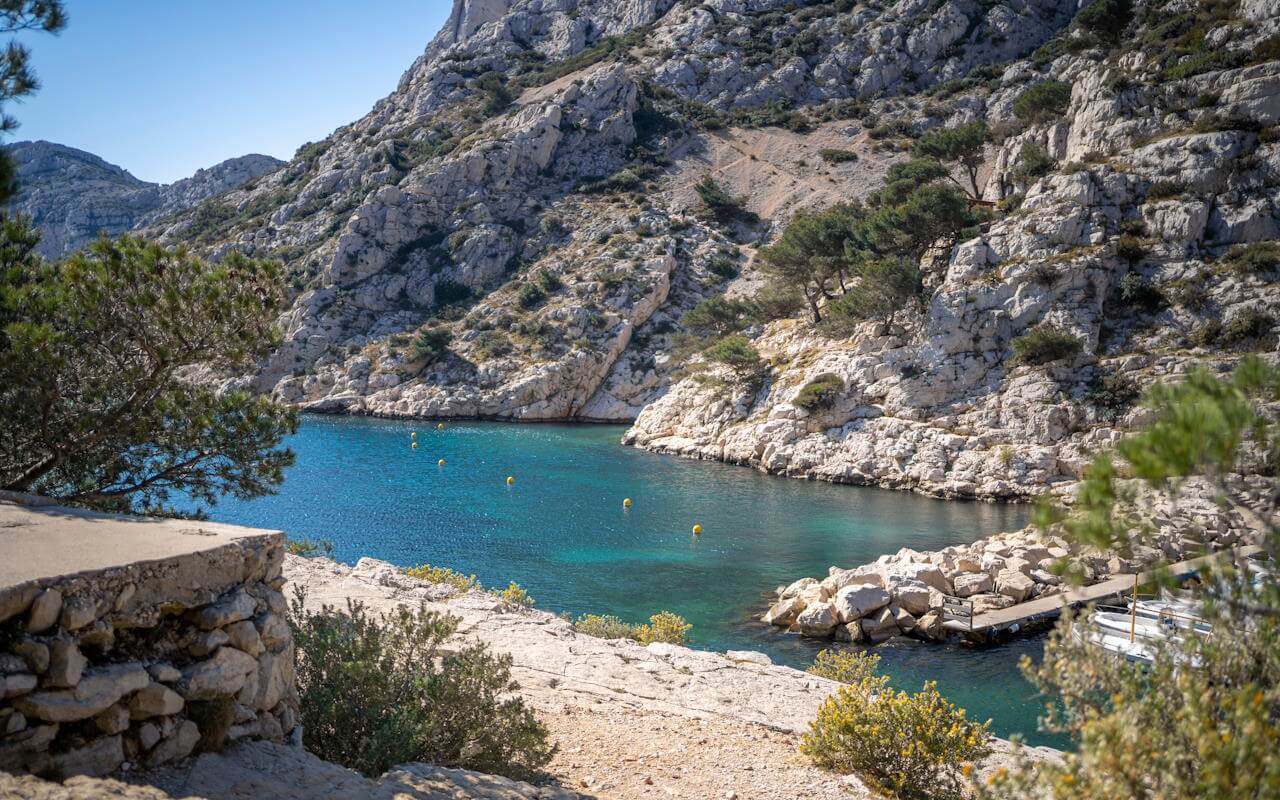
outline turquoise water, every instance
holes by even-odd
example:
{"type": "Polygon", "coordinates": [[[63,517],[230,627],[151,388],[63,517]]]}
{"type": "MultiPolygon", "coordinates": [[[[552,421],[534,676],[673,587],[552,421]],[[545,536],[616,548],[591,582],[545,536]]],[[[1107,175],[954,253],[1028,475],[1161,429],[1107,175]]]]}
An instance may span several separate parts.
{"type": "MultiPolygon", "coordinates": [[[[822,644],[782,633],[758,621],[775,587],[800,577],[825,575],[829,565],[854,566],[902,548],[933,549],[1025,525],[1025,507],[940,501],[906,493],[778,478],[740,467],[661,456],[620,445],[622,426],[451,423],[441,432],[433,424],[354,418],[307,417],[291,444],[299,456],[279,494],[249,502],[226,500],[210,511],[212,519],[284,530],[292,537],[331,540],[337,559],[351,563],[365,555],[408,566],[429,562],[476,574],[486,586],[520,582],[547,611],[608,613],[637,622],[664,608],[679,613],[694,625],[692,645],[709,649],[757,649],[781,663],[805,667],[822,644]],[[417,431],[419,448],[410,449],[410,431],[417,431]],[[703,526],[701,537],[690,534],[694,523],[703,526]]],[[[1020,654],[1040,655],[1040,641],[1032,639],[988,649],[927,645],[902,638],[875,648],[896,686],[913,689],[929,678],[974,718],[993,718],[993,729],[1004,736],[1018,731],[1035,743],[1053,743],[1034,731],[1039,704],[1016,670],[1020,654]]]]}

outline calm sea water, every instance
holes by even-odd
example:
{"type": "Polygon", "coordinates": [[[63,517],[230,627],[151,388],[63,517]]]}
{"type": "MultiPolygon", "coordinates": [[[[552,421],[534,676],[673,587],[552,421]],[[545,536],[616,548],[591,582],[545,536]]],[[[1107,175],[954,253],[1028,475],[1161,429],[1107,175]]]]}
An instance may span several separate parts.
{"type": "MultiPolygon", "coordinates": [[[[854,566],[902,548],[934,549],[1027,524],[1025,507],[940,501],[906,493],[772,477],[745,468],[658,455],[619,445],[622,426],[448,423],[442,432],[432,423],[309,416],[290,443],[299,456],[279,494],[249,502],[224,501],[210,511],[212,519],[284,530],[292,537],[331,540],[337,559],[351,563],[366,555],[406,566],[429,563],[476,574],[486,586],[520,582],[546,610],[613,614],[633,622],[665,609],[679,613],[694,625],[692,645],[713,650],[752,649],[767,652],[775,661],[803,668],[822,646],[757,622],[776,586],[804,576],[823,576],[829,565],[854,566]],[[410,448],[410,431],[417,431],[418,449],[410,448]],[[694,524],[702,525],[701,537],[690,534],[694,524]]],[[[1035,731],[1040,704],[1015,666],[1023,653],[1039,658],[1041,642],[1032,638],[989,649],[927,645],[902,638],[875,648],[898,687],[916,690],[924,680],[937,680],[942,691],[977,719],[993,718],[997,734],[1023,733],[1033,743],[1056,743],[1035,731]]]]}

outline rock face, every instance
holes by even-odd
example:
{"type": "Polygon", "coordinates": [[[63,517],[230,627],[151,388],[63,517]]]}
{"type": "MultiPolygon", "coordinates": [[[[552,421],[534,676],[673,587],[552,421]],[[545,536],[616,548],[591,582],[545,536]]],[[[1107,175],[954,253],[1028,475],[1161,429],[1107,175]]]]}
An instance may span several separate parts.
{"type": "Polygon", "coordinates": [[[169,185],[146,182],[90,153],[46,141],[12,143],[4,149],[16,163],[19,191],[12,207],[30,215],[43,236],[37,252],[53,258],[79,249],[102,233],[112,236],[134,229],[139,224],[191,207],[281,166],[280,160],[256,154],[233,158],[169,185]]]}
{"type": "Polygon", "coordinates": [[[0,524],[6,531],[0,547],[8,572],[0,593],[10,617],[1,623],[0,675],[4,689],[0,709],[0,769],[58,777],[107,774],[126,764],[154,767],[190,755],[203,733],[187,711],[190,702],[231,703],[240,718],[256,720],[255,727],[232,727],[228,739],[286,738],[295,733],[298,708],[293,668],[293,644],[287,625],[281,628],[283,537],[277,533],[241,529],[201,532],[186,523],[101,515],[41,505],[36,497],[0,501],[0,524]],[[190,646],[197,638],[209,646],[202,649],[190,646]]]}
{"type": "Polygon", "coordinates": [[[662,452],[747,465],[776,474],[914,490],[944,497],[1011,499],[1069,490],[1092,455],[1136,422],[1135,390],[1195,367],[1228,368],[1245,352],[1276,352],[1280,270],[1263,249],[1280,238],[1275,171],[1280,163],[1280,62],[1265,59],[1280,22],[1275,3],[1193,4],[1171,0],[1139,2],[1119,45],[1107,51],[1071,21],[1079,4],[1039,0],[795,4],[789,0],[556,4],[532,0],[456,1],[449,23],[369,114],[300,149],[286,166],[146,228],[167,242],[192,244],[215,258],[233,250],[286,263],[291,297],[281,346],[251,376],[204,375],[317,412],[526,420],[578,419],[634,422],[624,442],[662,452]],[[755,256],[797,210],[867,197],[925,131],[983,121],[993,134],[973,189],[987,216],[955,242],[939,242],[924,261],[920,308],[902,310],[888,329],[876,321],[837,339],[805,318],[774,314],[742,327],[767,366],[755,382],[708,365],[682,333],[682,316],[707,297],[753,297],[764,283],[755,256]],[[1036,329],[1054,329],[1079,343],[1079,352],[1037,364],[1016,360],[1014,344],[1036,329]],[[745,213],[717,219],[694,189],[708,175],[743,202],[745,213]],[[845,387],[821,410],[797,402],[804,387],[820,375],[836,376],[845,387]],[[1028,110],[1029,89],[1058,80],[1062,102],[1028,110]]]}

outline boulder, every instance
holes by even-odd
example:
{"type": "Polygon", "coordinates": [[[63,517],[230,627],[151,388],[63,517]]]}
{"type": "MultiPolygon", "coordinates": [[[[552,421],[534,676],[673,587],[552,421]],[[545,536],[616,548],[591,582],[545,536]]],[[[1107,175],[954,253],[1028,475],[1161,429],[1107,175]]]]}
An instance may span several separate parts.
{"type": "Polygon", "coordinates": [[[1030,577],[1038,583],[1051,586],[1056,586],[1060,584],[1061,580],[1057,575],[1042,569],[1038,569],[1031,572],[1030,577]]]}
{"type": "Polygon", "coordinates": [[[831,566],[829,576],[821,582],[833,597],[841,589],[852,584],[868,584],[884,586],[884,578],[881,573],[870,567],[861,567],[853,569],[842,569],[831,566]]]}
{"type": "Polygon", "coordinates": [[[954,562],[955,570],[959,572],[968,573],[975,573],[983,571],[979,560],[965,556],[956,558],[954,562]]]}
{"type": "Polygon", "coordinates": [[[128,729],[130,722],[130,716],[128,710],[123,704],[117,703],[102,712],[94,718],[95,724],[99,730],[108,735],[118,734],[128,729]]]}
{"type": "Polygon", "coordinates": [[[865,639],[873,643],[878,643],[893,637],[899,633],[899,629],[896,617],[890,609],[885,607],[877,614],[859,619],[858,624],[865,639]]]}
{"type": "Polygon", "coordinates": [[[894,578],[914,579],[945,594],[950,594],[953,589],[951,582],[939,567],[927,562],[910,562],[908,563],[897,563],[883,567],[881,571],[885,578],[884,586],[888,587],[894,578]]]}
{"type": "Polygon", "coordinates": [[[260,615],[256,620],[256,625],[260,634],[262,641],[266,648],[273,651],[291,639],[291,633],[287,622],[279,615],[272,613],[260,615]]]}
{"type": "Polygon", "coordinates": [[[860,619],[888,605],[891,600],[889,593],[882,587],[870,584],[855,584],[842,588],[831,602],[841,623],[847,623],[860,619]]]}
{"type": "Polygon", "coordinates": [[[797,597],[806,589],[819,583],[815,578],[807,577],[796,581],[779,591],[779,599],[787,599],[797,597]]]}
{"type": "Polygon", "coordinates": [[[897,604],[911,614],[917,616],[924,614],[933,606],[932,598],[939,593],[920,581],[913,579],[900,579],[893,584],[889,590],[897,604]]]}
{"type": "Polygon", "coordinates": [[[994,585],[990,576],[984,572],[977,573],[966,573],[955,578],[954,583],[954,596],[965,598],[981,593],[991,591],[994,585]]]}
{"type": "Polygon", "coordinates": [[[943,626],[943,617],[941,612],[934,610],[927,613],[916,620],[914,632],[932,640],[941,640],[945,635],[945,630],[943,626]]]}
{"type": "Polygon", "coordinates": [[[1021,602],[1029,598],[1034,590],[1036,585],[1034,580],[1023,572],[1011,569],[1007,569],[1000,572],[997,577],[996,588],[998,593],[1010,598],[1016,602],[1021,602]]]}
{"type": "Polygon", "coordinates": [[[809,636],[830,636],[838,622],[836,612],[831,602],[818,602],[808,606],[798,615],[795,624],[801,634],[809,636]]]}
{"type": "Polygon", "coordinates": [[[35,585],[29,583],[0,590],[0,623],[27,610],[37,595],[39,590],[35,585]]]}
{"type": "Polygon", "coordinates": [[[0,698],[11,698],[25,694],[34,690],[37,684],[37,676],[27,673],[14,673],[0,676],[0,698]]]}
{"type": "Polygon", "coordinates": [[[51,655],[49,646],[43,642],[30,638],[26,638],[14,645],[13,652],[23,659],[30,671],[37,674],[43,674],[49,669],[51,655]]]}
{"type": "Polygon", "coordinates": [[[806,607],[806,603],[798,597],[782,598],[772,606],[763,617],[763,621],[770,624],[784,627],[788,627],[795,622],[796,618],[806,607]]]}

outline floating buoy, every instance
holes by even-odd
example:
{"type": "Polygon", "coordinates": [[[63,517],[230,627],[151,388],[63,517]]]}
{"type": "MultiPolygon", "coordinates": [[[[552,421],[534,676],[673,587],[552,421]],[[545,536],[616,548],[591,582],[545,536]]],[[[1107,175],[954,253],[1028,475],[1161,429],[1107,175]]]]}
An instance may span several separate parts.
{"type": "Polygon", "coordinates": [[[446,425],[442,422],[437,424],[437,430],[444,430],[446,425]]]}
{"type": "Polygon", "coordinates": [[[412,443],[411,441],[411,448],[413,449],[417,449],[418,445],[417,441],[413,441],[412,443]]]}
{"type": "Polygon", "coordinates": [[[411,439],[416,439],[416,431],[411,431],[411,439]]]}
{"type": "Polygon", "coordinates": [[[443,466],[446,462],[445,459],[441,458],[437,462],[439,466],[443,466]]]}
{"type": "Polygon", "coordinates": [[[625,498],[623,502],[623,508],[629,508],[632,506],[632,502],[631,498],[625,498]]]}
{"type": "Polygon", "coordinates": [[[702,531],[702,526],[699,524],[695,524],[692,528],[692,533],[695,535],[700,535],[702,531]]]}
{"type": "Polygon", "coordinates": [[[506,482],[509,486],[514,484],[514,478],[513,476],[509,476],[506,478],[506,482]]]}

